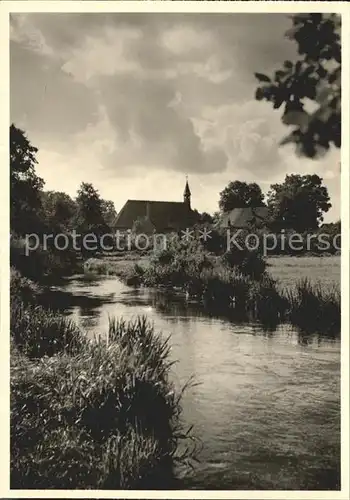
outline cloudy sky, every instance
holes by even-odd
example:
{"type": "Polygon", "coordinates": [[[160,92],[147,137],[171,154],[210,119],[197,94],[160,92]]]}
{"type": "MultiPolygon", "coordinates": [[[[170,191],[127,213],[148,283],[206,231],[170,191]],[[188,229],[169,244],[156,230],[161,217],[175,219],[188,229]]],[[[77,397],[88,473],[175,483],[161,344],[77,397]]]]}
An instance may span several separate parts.
{"type": "Polygon", "coordinates": [[[213,212],[217,207],[219,193],[230,181],[235,179],[258,182],[265,192],[271,183],[282,181],[287,173],[317,173],[323,177],[331,195],[333,207],[326,219],[331,220],[340,216],[338,152],[333,150],[322,161],[302,160],[295,155],[293,147],[279,147],[278,142],[289,130],[280,123],[280,111],[273,110],[271,104],[254,101],[256,85],[254,72],[269,73],[279,68],[286,58],[296,58],[295,45],[282,36],[290,24],[290,18],[280,14],[47,14],[13,14],[11,22],[10,67],[11,103],[11,121],[25,130],[32,143],[39,148],[37,171],[46,180],[46,188],[64,191],[74,196],[81,181],[92,182],[104,198],[113,200],[118,211],[127,199],[181,200],[186,174],[192,190],[192,205],[199,210],[213,212]]]}

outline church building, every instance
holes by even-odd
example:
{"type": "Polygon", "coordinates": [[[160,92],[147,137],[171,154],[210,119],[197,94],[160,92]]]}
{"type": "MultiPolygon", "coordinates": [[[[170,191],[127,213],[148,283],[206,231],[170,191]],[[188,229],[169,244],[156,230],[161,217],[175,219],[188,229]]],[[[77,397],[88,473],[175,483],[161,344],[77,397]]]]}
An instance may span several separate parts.
{"type": "Polygon", "coordinates": [[[139,232],[149,233],[156,232],[161,233],[182,230],[192,225],[194,220],[194,215],[191,206],[191,193],[187,179],[183,195],[183,201],[179,202],[143,200],[128,200],[123,207],[116,218],[115,229],[120,231],[133,230],[138,226],[139,232]]]}

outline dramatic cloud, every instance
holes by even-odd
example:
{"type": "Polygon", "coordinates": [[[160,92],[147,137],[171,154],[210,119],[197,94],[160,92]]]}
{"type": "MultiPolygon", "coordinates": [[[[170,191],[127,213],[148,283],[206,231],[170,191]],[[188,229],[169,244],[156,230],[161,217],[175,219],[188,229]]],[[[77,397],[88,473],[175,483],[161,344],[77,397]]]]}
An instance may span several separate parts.
{"type": "Polygon", "coordinates": [[[288,16],[247,14],[220,15],[140,14],[102,14],[16,14],[11,17],[11,119],[26,130],[30,139],[39,147],[40,171],[50,189],[61,188],[73,194],[81,180],[95,183],[103,196],[112,198],[118,207],[129,197],[181,199],[185,173],[190,175],[194,205],[203,210],[215,211],[219,192],[229,180],[239,179],[260,182],[265,190],[270,182],[280,181],[290,171],[306,172],[315,171],[326,178],[333,198],[339,197],[337,163],[338,155],[332,153],[324,161],[312,162],[298,159],[292,149],[277,146],[288,130],[281,124],[280,113],[264,103],[254,101],[256,71],[273,71],[286,59],[295,57],[295,47],[282,36],[290,23],[288,16]]]}

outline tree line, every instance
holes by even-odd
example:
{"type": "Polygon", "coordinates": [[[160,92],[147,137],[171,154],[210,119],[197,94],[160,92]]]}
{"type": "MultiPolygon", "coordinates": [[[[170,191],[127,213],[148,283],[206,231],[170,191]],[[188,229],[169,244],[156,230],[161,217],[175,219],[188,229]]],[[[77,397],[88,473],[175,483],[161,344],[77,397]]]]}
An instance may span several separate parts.
{"type": "Polygon", "coordinates": [[[300,232],[317,229],[323,221],[323,216],[331,207],[330,199],[327,187],[323,185],[323,179],[315,174],[309,175],[290,174],[285,177],[284,182],[271,185],[266,197],[257,183],[250,183],[239,181],[230,182],[220,194],[219,205],[220,211],[216,216],[229,212],[235,208],[248,208],[267,207],[269,215],[267,221],[271,229],[278,230],[284,229],[300,232]]]}
{"type": "Polygon", "coordinates": [[[22,236],[32,231],[42,235],[45,231],[68,232],[74,228],[77,232],[84,233],[88,232],[101,233],[111,229],[117,214],[113,201],[103,199],[91,183],[82,182],[74,199],[65,193],[57,191],[44,191],[44,180],[37,175],[34,167],[37,163],[36,154],[39,150],[31,144],[24,131],[12,124],[10,128],[10,174],[11,196],[10,226],[13,233],[22,236]]]}
{"type": "Polygon", "coordinates": [[[94,234],[98,243],[98,236],[112,232],[117,213],[113,202],[109,200],[104,200],[91,183],[82,182],[74,199],[64,192],[44,190],[44,180],[38,176],[35,169],[37,162],[36,156],[38,149],[31,144],[24,131],[12,124],[10,128],[10,225],[11,235],[10,252],[11,264],[18,269],[25,275],[37,280],[45,275],[56,274],[60,275],[73,272],[77,269],[78,262],[86,251],[82,245],[79,253],[74,248],[72,244],[63,250],[55,247],[53,239],[46,240],[47,244],[44,249],[42,243],[45,235],[65,235],[70,242],[73,230],[82,237],[87,234],[94,234]],[[41,245],[32,252],[29,260],[26,254],[26,241],[25,236],[31,234],[37,235],[41,245]]]}

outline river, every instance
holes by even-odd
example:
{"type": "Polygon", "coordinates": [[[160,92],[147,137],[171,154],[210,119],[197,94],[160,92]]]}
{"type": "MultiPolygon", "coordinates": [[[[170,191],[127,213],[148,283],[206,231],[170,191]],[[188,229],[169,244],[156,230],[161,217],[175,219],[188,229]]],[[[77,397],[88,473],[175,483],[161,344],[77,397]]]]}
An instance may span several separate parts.
{"type": "Polygon", "coordinates": [[[193,425],[193,433],[200,444],[198,455],[199,462],[192,471],[179,471],[185,488],[206,489],[253,489],[308,490],[340,489],[340,342],[318,336],[304,337],[287,325],[280,326],[274,331],[265,331],[258,325],[233,323],[224,318],[210,317],[209,313],[196,304],[186,303],[181,297],[169,296],[156,290],[129,288],[116,278],[86,277],[72,277],[53,293],[52,300],[60,303],[66,312],[91,336],[103,334],[107,331],[109,315],[130,319],[144,313],[154,324],[156,330],[170,337],[173,359],[177,360],[173,373],[174,381],[179,388],[193,375],[198,384],[185,392],[183,399],[183,417],[187,425],[193,425]]]}

